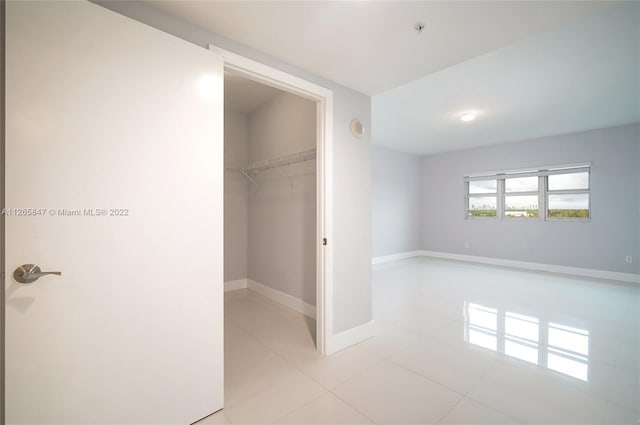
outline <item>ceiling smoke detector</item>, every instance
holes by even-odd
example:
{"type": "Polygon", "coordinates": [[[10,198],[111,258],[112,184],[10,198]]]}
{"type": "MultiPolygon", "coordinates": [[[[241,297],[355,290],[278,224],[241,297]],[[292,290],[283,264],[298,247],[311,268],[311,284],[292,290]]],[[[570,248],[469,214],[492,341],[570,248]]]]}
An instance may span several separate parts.
{"type": "Polygon", "coordinates": [[[414,25],[414,30],[419,34],[421,34],[423,31],[425,27],[425,24],[421,22],[419,22],[414,25]]]}

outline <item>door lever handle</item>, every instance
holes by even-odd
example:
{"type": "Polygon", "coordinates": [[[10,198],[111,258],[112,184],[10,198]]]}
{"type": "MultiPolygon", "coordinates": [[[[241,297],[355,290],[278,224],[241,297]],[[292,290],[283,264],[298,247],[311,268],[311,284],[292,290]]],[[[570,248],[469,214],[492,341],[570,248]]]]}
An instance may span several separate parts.
{"type": "Polygon", "coordinates": [[[51,271],[45,272],[41,271],[40,267],[36,265],[30,264],[24,264],[24,265],[17,267],[13,274],[15,280],[20,283],[26,284],[35,282],[39,277],[47,275],[56,275],[61,276],[62,273],[57,271],[51,271]]]}

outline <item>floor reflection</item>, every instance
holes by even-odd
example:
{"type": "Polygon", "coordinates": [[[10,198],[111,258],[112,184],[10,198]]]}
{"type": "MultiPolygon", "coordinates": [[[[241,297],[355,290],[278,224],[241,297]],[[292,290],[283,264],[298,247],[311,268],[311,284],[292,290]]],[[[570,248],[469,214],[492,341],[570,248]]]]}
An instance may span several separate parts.
{"type": "Polygon", "coordinates": [[[589,331],[552,322],[542,321],[538,318],[514,312],[507,311],[465,301],[463,314],[465,323],[464,332],[465,342],[494,351],[503,353],[511,357],[547,368],[583,381],[588,382],[589,361],[589,331]]]}

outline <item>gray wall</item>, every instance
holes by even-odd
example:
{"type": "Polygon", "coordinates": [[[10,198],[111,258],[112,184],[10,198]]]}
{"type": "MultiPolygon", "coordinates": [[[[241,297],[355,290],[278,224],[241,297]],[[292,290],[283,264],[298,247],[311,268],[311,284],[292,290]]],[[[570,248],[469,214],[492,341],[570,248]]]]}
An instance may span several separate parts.
{"type": "Polygon", "coordinates": [[[367,130],[371,129],[371,97],[328,86],[334,90],[334,126],[333,179],[334,185],[333,206],[334,241],[329,240],[329,244],[333,243],[334,253],[334,287],[334,334],[372,321],[371,274],[371,148],[370,130],[361,139],[356,139],[349,132],[350,121],[355,117],[360,118],[367,130]]]}
{"type": "MultiPolygon", "coordinates": [[[[316,160],[304,162],[261,172],[256,177],[260,190],[250,185],[248,217],[248,278],[314,305],[316,301],[316,160]]],[[[280,94],[249,115],[249,162],[257,162],[316,148],[316,103],[288,94],[280,94]]]]}
{"type": "Polygon", "coordinates": [[[381,256],[419,250],[421,242],[420,232],[422,221],[421,188],[421,157],[380,147],[374,146],[372,150],[372,252],[373,257],[381,256]]]}
{"type": "Polygon", "coordinates": [[[639,273],[640,205],[640,128],[638,124],[604,129],[427,156],[422,158],[423,210],[422,249],[426,250],[612,271],[632,273],[639,273]],[[470,220],[464,219],[464,197],[463,176],[467,173],[548,165],[574,163],[592,160],[591,190],[592,218],[590,222],[562,222],[470,220]],[[625,263],[626,255],[633,255],[633,264],[625,263]]]}
{"type": "Polygon", "coordinates": [[[334,240],[328,240],[334,249],[334,334],[372,321],[371,300],[371,147],[370,130],[361,139],[354,139],[348,131],[349,121],[355,117],[360,118],[367,129],[371,129],[371,97],[292,66],[260,52],[156,10],[149,3],[122,1],[95,1],[100,5],[206,48],[209,43],[235,52],[265,64],[282,70],[332,90],[334,97],[334,122],[333,177],[334,183],[333,204],[334,240]]]}
{"type": "MultiPolygon", "coordinates": [[[[248,208],[248,180],[238,171],[225,168],[224,195],[224,276],[225,282],[234,280],[247,278],[248,208]]],[[[247,115],[231,112],[225,109],[225,129],[224,133],[225,167],[238,167],[246,165],[249,160],[249,121],[247,115]]]]}

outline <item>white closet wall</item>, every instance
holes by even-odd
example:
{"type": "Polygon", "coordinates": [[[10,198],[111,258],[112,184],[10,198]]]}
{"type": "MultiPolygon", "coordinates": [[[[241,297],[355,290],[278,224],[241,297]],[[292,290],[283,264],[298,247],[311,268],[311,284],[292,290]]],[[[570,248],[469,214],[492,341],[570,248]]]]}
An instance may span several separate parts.
{"type": "MultiPolygon", "coordinates": [[[[299,299],[314,306],[316,299],[316,159],[305,162],[261,172],[257,177],[261,187],[260,191],[251,187],[249,191],[248,226],[248,278],[299,299]]],[[[316,148],[316,103],[283,92],[249,115],[249,163],[261,161],[316,148]]]]}
{"type": "Polygon", "coordinates": [[[315,306],[316,285],[316,159],[262,171],[252,177],[260,187],[253,184],[238,170],[252,163],[276,158],[316,148],[316,103],[282,92],[247,114],[225,110],[225,282],[249,279],[315,306]]]}
{"type": "Polygon", "coordinates": [[[249,145],[249,127],[247,115],[233,112],[226,110],[225,115],[224,145],[225,165],[224,218],[224,249],[225,253],[224,264],[224,274],[225,282],[247,278],[247,248],[248,238],[247,234],[248,226],[247,214],[248,204],[248,180],[239,172],[228,168],[233,167],[238,167],[246,165],[249,159],[248,149],[249,145]]]}

